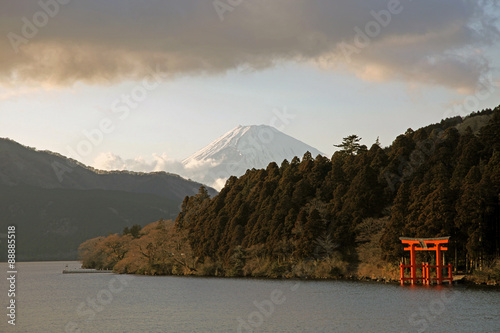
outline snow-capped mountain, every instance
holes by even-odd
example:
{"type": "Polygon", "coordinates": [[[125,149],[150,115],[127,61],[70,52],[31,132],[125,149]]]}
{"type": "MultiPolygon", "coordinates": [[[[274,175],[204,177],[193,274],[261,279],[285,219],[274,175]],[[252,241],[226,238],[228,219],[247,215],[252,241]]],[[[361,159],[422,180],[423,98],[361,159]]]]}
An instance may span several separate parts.
{"type": "Polygon", "coordinates": [[[257,168],[255,169],[266,168],[271,161],[279,164],[285,159],[289,161],[297,155],[300,159],[308,150],[314,157],[322,153],[316,149],[292,137],[281,132],[274,127],[263,125],[244,126],[240,125],[222,136],[189,157],[182,161],[185,168],[199,171],[192,177],[196,180],[219,189],[223,187],[227,179],[231,176],[242,176],[248,169],[257,168]]]}

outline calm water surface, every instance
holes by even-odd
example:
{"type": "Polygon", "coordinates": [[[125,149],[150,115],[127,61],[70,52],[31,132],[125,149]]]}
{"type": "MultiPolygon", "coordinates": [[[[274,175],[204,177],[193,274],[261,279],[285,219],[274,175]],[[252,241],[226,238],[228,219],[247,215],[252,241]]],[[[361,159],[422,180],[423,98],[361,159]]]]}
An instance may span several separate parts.
{"type": "MultiPolygon", "coordinates": [[[[290,332],[500,332],[500,293],[498,289],[469,288],[460,286],[451,287],[405,287],[384,284],[338,281],[291,281],[201,278],[132,276],[109,274],[61,274],[66,264],[60,261],[39,263],[18,263],[16,303],[16,325],[12,326],[7,323],[8,286],[6,278],[1,279],[0,292],[3,308],[0,332],[58,333],[67,332],[290,332]]],[[[7,265],[1,262],[0,269],[6,277],[7,265]]],[[[68,266],[76,268],[80,266],[73,262],[68,266]]]]}

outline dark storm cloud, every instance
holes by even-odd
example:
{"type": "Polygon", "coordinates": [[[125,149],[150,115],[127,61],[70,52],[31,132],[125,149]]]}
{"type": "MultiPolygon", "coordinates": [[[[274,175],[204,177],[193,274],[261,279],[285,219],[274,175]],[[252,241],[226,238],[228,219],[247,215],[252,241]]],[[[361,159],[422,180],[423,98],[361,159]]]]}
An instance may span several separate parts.
{"type": "Polygon", "coordinates": [[[336,70],[349,70],[368,80],[384,80],[397,79],[410,82],[442,85],[456,89],[472,89],[480,77],[491,69],[483,51],[498,40],[498,32],[492,9],[497,2],[446,0],[357,1],[297,0],[174,0],[167,1],[153,0],[133,1],[129,0],[2,0],[0,6],[0,78],[4,84],[37,84],[70,85],[76,82],[101,83],[141,78],[158,66],[172,76],[180,75],[216,74],[240,67],[263,69],[284,61],[308,62],[336,70]]]}

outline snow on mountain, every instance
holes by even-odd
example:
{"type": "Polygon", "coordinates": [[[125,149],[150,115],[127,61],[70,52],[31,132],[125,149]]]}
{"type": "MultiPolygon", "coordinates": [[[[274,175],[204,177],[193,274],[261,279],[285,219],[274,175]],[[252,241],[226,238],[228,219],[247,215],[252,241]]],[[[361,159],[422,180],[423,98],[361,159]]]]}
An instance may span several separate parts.
{"type": "Polygon", "coordinates": [[[255,169],[266,168],[271,161],[279,164],[285,159],[289,161],[297,155],[300,159],[308,150],[314,157],[319,154],[323,155],[320,151],[292,137],[281,132],[274,127],[263,125],[244,126],[240,125],[222,136],[181,162],[187,170],[196,171],[192,178],[218,189],[222,188],[229,176],[242,176],[248,169],[257,168],[255,169]]]}

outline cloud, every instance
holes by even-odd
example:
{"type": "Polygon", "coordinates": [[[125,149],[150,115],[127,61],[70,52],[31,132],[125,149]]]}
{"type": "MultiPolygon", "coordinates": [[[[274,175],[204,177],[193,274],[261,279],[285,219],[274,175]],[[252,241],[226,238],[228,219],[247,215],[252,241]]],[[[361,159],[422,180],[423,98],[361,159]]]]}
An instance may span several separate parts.
{"type": "Polygon", "coordinates": [[[171,0],[167,1],[97,0],[76,1],[64,0],[40,0],[47,5],[43,10],[38,1],[3,0],[0,4],[0,36],[0,81],[11,86],[28,85],[67,86],[79,82],[94,84],[113,83],[131,79],[139,79],[149,74],[151,68],[162,67],[169,76],[184,75],[217,74],[241,67],[264,69],[286,61],[310,63],[336,70],[349,70],[365,80],[401,80],[413,83],[435,84],[466,91],[474,88],[481,76],[492,69],[483,51],[498,40],[496,1],[442,0],[401,1],[389,18],[383,16],[389,9],[388,4],[398,0],[386,1],[262,0],[243,0],[239,6],[229,5],[232,10],[224,12],[222,22],[211,0],[171,0]],[[357,47],[357,52],[346,54],[346,45],[354,46],[358,30],[372,36],[364,47],[357,47]]]}
{"type": "Polygon", "coordinates": [[[149,161],[142,157],[139,157],[131,159],[124,159],[118,155],[108,152],[106,153],[102,153],[95,158],[93,165],[95,168],[103,170],[125,170],[141,172],[145,172],[168,171],[174,173],[181,173],[184,169],[181,162],[169,158],[165,153],[161,154],[153,154],[151,160],[149,161]]]}
{"type": "Polygon", "coordinates": [[[197,170],[201,169],[210,168],[218,166],[222,162],[218,161],[214,160],[215,159],[199,160],[192,159],[187,163],[182,165],[188,170],[197,170]]]}
{"type": "Polygon", "coordinates": [[[138,157],[130,159],[124,159],[120,156],[110,152],[100,154],[96,157],[92,166],[97,169],[110,171],[113,170],[124,170],[140,172],[152,172],[163,171],[181,175],[183,177],[199,181],[219,190],[225,185],[226,178],[213,179],[209,173],[210,168],[219,164],[213,160],[201,162],[193,162],[185,165],[180,161],[169,158],[166,153],[158,154],[152,154],[151,158],[147,159],[143,157],[138,157]]]}

